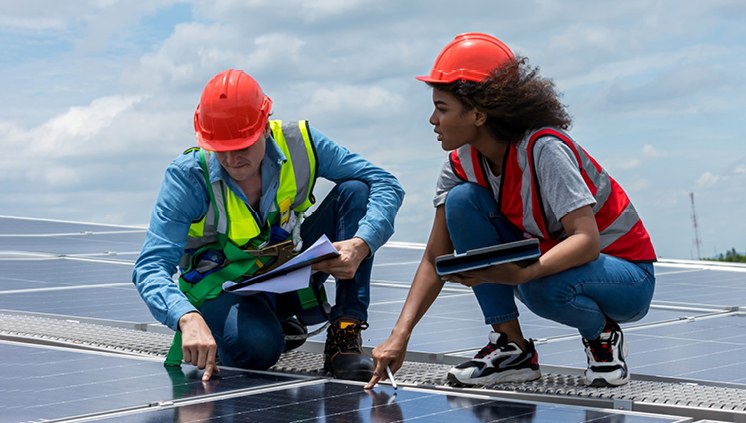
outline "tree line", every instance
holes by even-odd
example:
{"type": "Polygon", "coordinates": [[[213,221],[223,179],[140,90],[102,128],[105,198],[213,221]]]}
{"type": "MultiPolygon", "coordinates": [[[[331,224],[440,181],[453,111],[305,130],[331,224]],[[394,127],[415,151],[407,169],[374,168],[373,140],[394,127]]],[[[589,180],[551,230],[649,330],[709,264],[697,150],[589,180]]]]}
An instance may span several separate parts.
{"type": "Polygon", "coordinates": [[[737,252],[735,248],[733,248],[723,253],[721,253],[715,257],[711,258],[705,258],[704,260],[724,262],[733,262],[746,263],[746,254],[742,254],[737,252]]]}

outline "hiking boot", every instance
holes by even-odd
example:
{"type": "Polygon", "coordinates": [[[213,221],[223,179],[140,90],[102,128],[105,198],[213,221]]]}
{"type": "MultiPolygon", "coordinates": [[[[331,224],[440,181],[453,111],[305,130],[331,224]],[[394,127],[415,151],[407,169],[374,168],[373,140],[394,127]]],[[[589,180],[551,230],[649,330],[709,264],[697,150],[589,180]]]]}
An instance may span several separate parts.
{"type": "Polygon", "coordinates": [[[289,318],[281,321],[282,330],[285,336],[285,347],[282,353],[285,353],[298,348],[305,343],[308,333],[306,326],[300,323],[300,321],[294,317],[289,318]]]}
{"type": "Polygon", "coordinates": [[[363,353],[361,331],[368,328],[368,323],[349,317],[343,317],[334,321],[327,330],[327,336],[324,355],[324,370],[331,373],[336,378],[368,382],[372,376],[374,366],[371,358],[363,353]]]}
{"type": "Polygon", "coordinates": [[[526,341],[526,351],[522,350],[515,342],[508,342],[506,334],[492,331],[488,335],[489,343],[478,352],[473,358],[450,369],[447,375],[447,379],[451,384],[459,386],[468,385],[486,385],[503,382],[524,382],[539,379],[541,375],[538,362],[538,354],[531,339],[526,341]]]}
{"type": "Polygon", "coordinates": [[[627,364],[625,359],[627,355],[627,349],[621,329],[617,323],[609,321],[597,340],[588,340],[583,338],[588,363],[588,367],[585,373],[586,383],[591,386],[601,387],[606,386],[618,386],[626,384],[630,379],[627,364]]]}

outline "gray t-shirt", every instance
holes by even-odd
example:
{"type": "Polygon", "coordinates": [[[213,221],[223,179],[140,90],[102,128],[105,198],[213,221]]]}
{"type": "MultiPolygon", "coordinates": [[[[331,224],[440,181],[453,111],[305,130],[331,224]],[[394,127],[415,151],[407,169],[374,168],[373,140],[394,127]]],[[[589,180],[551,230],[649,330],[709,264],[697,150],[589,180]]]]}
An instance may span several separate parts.
{"type": "MultiPolygon", "coordinates": [[[[542,137],[536,141],[534,155],[542,200],[547,219],[547,228],[550,234],[559,233],[560,239],[564,237],[563,228],[559,220],[567,214],[584,206],[593,206],[597,203],[581,176],[578,164],[571,149],[561,141],[553,137],[542,137]]],[[[453,187],[465,182],[455,175],[449,161],[447,159],[443,166],[437,182],[436,191],[433,203],[437,207],[444,204],[448,193],[453,187]]],[[[496,202],[500,191],[501,177],[492,173],[484,157],[482,157],[484,168],[496,202]]]]}

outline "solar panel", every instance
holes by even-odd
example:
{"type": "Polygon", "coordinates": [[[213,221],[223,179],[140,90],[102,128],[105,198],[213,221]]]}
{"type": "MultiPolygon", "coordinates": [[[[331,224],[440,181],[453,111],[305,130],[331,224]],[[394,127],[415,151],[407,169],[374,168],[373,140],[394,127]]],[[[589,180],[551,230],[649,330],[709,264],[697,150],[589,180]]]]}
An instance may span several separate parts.
{"type": "MultiPolygon", "coordinates": [[[[9,323],[0,326],[0,338],[15,342],[0,342],[0,354],[8,359],[0,383],[2,421],[41,421],[80,418],[84,421],[163,421],[234,418],[238,421],[509,421],[638,422],[683,421],[680,417],[608,409],[594,404],[577,406],[567,394],[530,401],[489,389],[458,390],[442,386],[407,384],[395,394],[387,384],[367,393],[359,384],[330,380],[316,369],[302,375],[276,372],[249,372],[227,368],[214,382],[203,386],[195,369],[189,366],[178,372],[167,372],[159,358],[133,357],[37,344],[67,345],[49,333],[32,336],[9,323]]],[[[142,228],[20,218],[0,216],[0,315],[43,316],[65,322],[90,320],[100,326],[171,332],[154,321],[129,279],[146,231],[142,228]]],[[[673,380],[682,383],[721,386],[746,394],[746,371],[740,358],[746,353],[746,266],[716,266],[704,262],[662,261],[656,264],[658,282],[651,312],[639,322],[623,325],[630,349],[629,363],[635,380],[673,380]]],[[[469,356],[484,345],[489,328],[484,322],[475,299],[468,288],[449,283],[411,336],[410,352],[451,362],[469,356]]],[[[424,248],[419,244],[389,243],[378,251],[374,265],[368,330],[362,333],[365,346],[369,349],[386,339],[400,311],[424,248]]],[[[577,374],[585,368],[585,355],[576,330],[535,316],[519,303],[523,333],[536,340],[541,365],[550,371],[577,374]]],[[[320,349],[325,337],[323,332],[307,342],[307,352],[320,349]]],[[[746,400],[741,411],[736,406],[734,421],[746,421],[746,400]]],[[[334,281],[327,281],[327,292],[333,302],[334,281]]],[[[615,398],[614,408],[631,408],[615,398]]]]}

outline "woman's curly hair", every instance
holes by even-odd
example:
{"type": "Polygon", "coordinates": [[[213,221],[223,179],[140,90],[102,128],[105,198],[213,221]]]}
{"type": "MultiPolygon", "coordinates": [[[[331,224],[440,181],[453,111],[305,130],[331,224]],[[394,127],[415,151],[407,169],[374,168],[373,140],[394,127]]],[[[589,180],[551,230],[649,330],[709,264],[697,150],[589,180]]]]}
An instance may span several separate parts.
{"type": "Polygon", "coordinates": [[[487,115],[487,127],[498,140],[514,142],[521,139],[526,131],[546,126],[552,126],[567,130],[571,126],[572,120],[565,107],[559,100],[560,95],[556,90],[553,82],[540,76],[537,67],[530,67],[527,57],[515,56],[517,57],[493,71],[488,78],[481,82],[459,81],[447,84],[429,83],[433,87],[451,93],[461,101],[466,109],[476,108],[487,115]]]}

